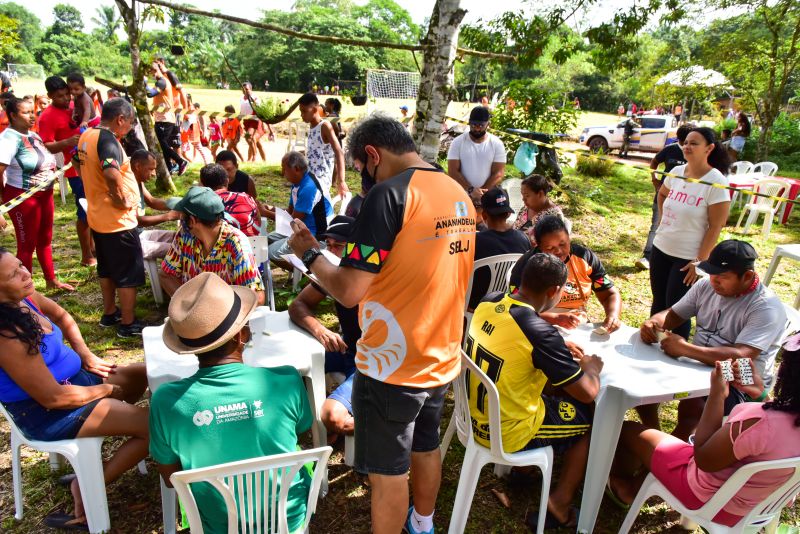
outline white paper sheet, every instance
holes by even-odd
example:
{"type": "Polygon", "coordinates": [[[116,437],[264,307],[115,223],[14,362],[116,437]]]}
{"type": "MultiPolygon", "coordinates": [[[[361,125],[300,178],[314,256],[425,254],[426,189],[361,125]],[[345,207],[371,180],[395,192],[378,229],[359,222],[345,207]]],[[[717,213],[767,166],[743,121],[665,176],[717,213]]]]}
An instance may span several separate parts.
{"type": "Polygon", "coordinates": [[[278,207],[275,207],[275,220],[276,224],[275,231],[280,234],[288,237],[292,235],[293,231],[291,227],[291,223],[293,219],[288,212],[278,207]]]}

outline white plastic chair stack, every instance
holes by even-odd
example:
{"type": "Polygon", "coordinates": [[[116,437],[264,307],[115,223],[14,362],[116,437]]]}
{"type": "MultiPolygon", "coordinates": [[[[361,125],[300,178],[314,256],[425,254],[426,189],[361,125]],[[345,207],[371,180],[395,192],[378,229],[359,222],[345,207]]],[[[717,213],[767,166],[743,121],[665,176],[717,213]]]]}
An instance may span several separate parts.
{"type": "Polygon", "coordinates": [[[223,496],[227,507],[228,529],[229,534],[240,533],[244,534],[253,533],[289,534],[286,505],[289,489],[296,474],[309,462],[316,462],[309,492],[303,531],[307,533],[310,520],[315,511],[326,464],[333,448],[327,446],[314,449],[227,463],[215,466],[177,472],[171,475],[170,479],[184,506],[192,534],[204,533],[196,501],[188,485],[192,483],[208,482],[223,496]]]}
{"type": "MultiPolygon", "coordinates": [[[[786,245],[778,245],[774,253],[764,279],[764,285],[768,286],[776,271],[778,265],[782,258],[785,257],[800,262],[800,244],[790,244],[786,245]]],[[[794,309],[800,309],[800,288],[798,288],[798,292],[793,305],[794,309]]]]}
{"type": "Polygon", "coordinates": [[[254,254],[255,258],[257,264],[262,266],[264,274],[263,276],[267,294],[269,308],[274,311],[276,309],[273,283],[268,251],[268,237],[265,235],[249,236],[248,238],[254,254]]]}
{"type": "Polygon", "coordinates": [[[23,445],[40,451],[63,456],[70,462],[77,476],[81,494],[90,497],[85,499],[84,504],[89,531],[93,533],[110,531],[110,522],[108,510],[101,450],[103,439],[99,437],[84,438],[47,442],[27,439],[17,427],[5,409],[0,403],[0,414],[7,420],[10,427],[12,462],[12,473],[15,508],[15,518],[20,521],[23,516],[22,476],[20,454],[20,447],[23,445]]]}
{"type": "Polygon", "coordinates": [[[508,219],[511,223],[515,220],[518,213],[524,205],[521,194],[521,185],[523,180],[516,178],[511,178],[503,181],[499,186],[506,191],[509,197],[509,201],[514,213],[510,214],[508,219]]]}
{"type": "MultiPolygon", "coordinates": [[[[745,204],[735,229],[738,230],[747,211],[749,214],[743,231],[746,235],[751,225],[757,220],[759,214],[764,214],[765,217],[762,230],[762,236],[764,240],[768,239],[774,217],[780,209],[783,200],[772,199],[754,195],[749,203],[745,204]]],[[[754,192],[773,197],[779,197],[784,200],[789,190],[789,184],[781,180],[773,179],[763,179],[757,181],[754,186],[754,192]]]]}
{"type": "Polygon", "coordinates": [[[756,173],[760,172],[765,176],[776,176],[778,169],[778,165],[772,162],[759,162],[753,166],[751,172],[756,173]]]}
{"type": "MultiPolygon", "coordinates": [[[[506,453],[503,448],[502,441],[499,394],[494,384],[472,360],[462,350],[462,371],[454,382],[455,407],[451,424],[455,420],[455,426],[460,440],[466,448],[451,518],[449,534],[461,534],[465,528],[474,494],[482,467],[488,463],[510,466],[538,466],[542,472],[542,484],[539,508],[538,534],[543,533],[553,462],[553,451],[551,446],[513,453],[506,453]],[[485,405],[488,410],[491,448],[486,448],[475,441],[472,431],[467,389],[470,385],[470,375],[479,381],[486,391],[485,405]]],[[[443,445],[445,453],[447,443],[443,445]]]]}
{"type": "Polygon", "coordinates": [[[682,514],[684,518],[703,527],[710,534],[721,534],[751,532],[757,532],[764,528],[768,532],[775,532],[782,508],[800,492],[800,457],[791,459],[756,462],[742,466],[729,478],[709,501],[698,510],[689,510],[666,488],[651,473],[647,476],[633,503],[620,529],[619,533],[628,533],[644,502],[652,496],[657,496],[663,499],[669,506],[682,514]],[[793,475],[733,527],[724,526],[711,521],[715,516],[754,474],[762,471],[787,468],[794,469],[793,475]]]}

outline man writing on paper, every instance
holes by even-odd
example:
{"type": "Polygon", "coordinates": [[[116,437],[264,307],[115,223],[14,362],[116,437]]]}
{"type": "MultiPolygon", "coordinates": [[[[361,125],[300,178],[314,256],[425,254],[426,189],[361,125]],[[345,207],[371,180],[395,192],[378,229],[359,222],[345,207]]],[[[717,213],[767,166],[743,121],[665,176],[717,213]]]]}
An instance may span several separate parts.
{"type": "Polygon", "coordinates": [[[355,426],[355,468],[370,475],[372,532],[376,534],[398,534],[405,523],[408,534],[433,533],[433,515],[441,477],[441,458],[439,452],[439,427],[446,389],[460,371],[460,347],[465,296],[473,264],[476,213],[466,192],[451,178],[419,157],[413,139],[400,122],[375,112],[349,132],[348,154],[367,184],[375,184],[366,197],[338,267],[321,257],[320,245],[302,221],[294,220],[290,246],[329,294],[345,307],[359,306],[362,334],[357,344],[356,370],[351,401],[355,426]],[[408,472],[410,467],[414,501],[409,509],[408,472]]]}
{"type": "MultiPolygon", "coordinates": [[[[283,176],[292,184],[287,212],[290,218],[302,220],[313,236],[320,236],[327,228],[327,218],[333,215],[332,207],[316,177],[309,171],[308,160],[299,152],[293,151],[285,154],[281,162],[283,176]]],[[[283,266],[286,262],[281,256],[292,253],[288,243],[289,229],[282,228],[283,224],[278,224],[275,231],[269,235],[269,260],[283,266]]],[[[281,217],[276,217],[278,208],[268,206],[264,213],[267,217],[280,223],[281,217]]]]}

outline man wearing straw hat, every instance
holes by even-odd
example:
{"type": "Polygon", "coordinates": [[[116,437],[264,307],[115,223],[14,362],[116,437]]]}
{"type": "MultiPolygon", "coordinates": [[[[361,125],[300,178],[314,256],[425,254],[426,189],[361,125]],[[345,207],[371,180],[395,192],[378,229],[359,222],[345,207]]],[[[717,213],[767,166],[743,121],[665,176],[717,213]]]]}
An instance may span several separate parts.
{"type": "MultiPolygon", "coordinates": [[[[312,416],[302,379],[294,367],[257,368],[244,365],[242,352],[251,335],[247,320],[258,304],[256,292],[246,287],[230,286],[214,273],[201,273],[177,289],[172,298],[163,332],[163,342],[172,352],[199,359],[199,370],[190,377],[163,385],[153,393],[150,411],[150,452],[165,482],[170,486],[169,477],[174,472],[264,456],[297,451],[299,435],[311,428],[312,416]]],[[[206,533],[227,533],[226,506],[221,496],[208,483],[191,486],[206,533]]],[[[288,492],[287,511],[289,528],[292,532],[303,526],[310,480],[308,472],[301,469],[288,492]]]]}

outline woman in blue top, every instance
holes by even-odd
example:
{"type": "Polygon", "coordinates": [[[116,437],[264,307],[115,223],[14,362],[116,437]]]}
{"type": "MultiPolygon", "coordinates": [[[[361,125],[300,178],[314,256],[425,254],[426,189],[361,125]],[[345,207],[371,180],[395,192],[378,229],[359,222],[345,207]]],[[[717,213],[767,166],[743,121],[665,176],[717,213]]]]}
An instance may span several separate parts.
{"type": "MultiPolygon", "coordinates": [[[[55,302],[35,291],[31,275],[22,262],[0,246],[0,400],[18,428],[29,440],[54,441],[79,437],[131,436],[103,466],[105,482],[111,482],[146,457],[149,445],[148,409],[136,405],[147,385],[144,363],[121,367],[105,362],[90,351],[83,339],[75,320],[55,302]]],[[[46,525],[57,528],[81,529],[87,526],[77,479],[67,476],[64,481],[69,482],[75,505],[73,515],[52,514],[45,519],[46,525]]]]}

